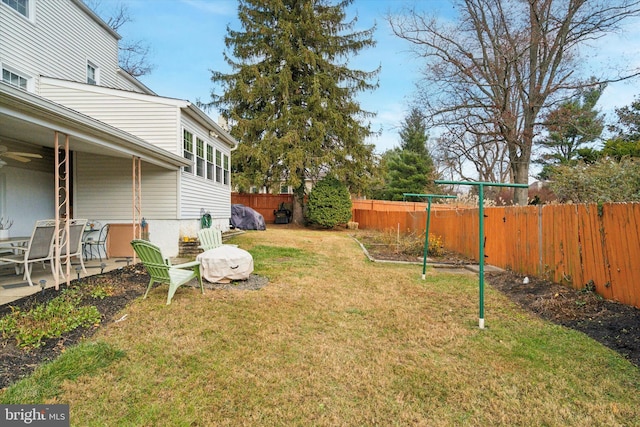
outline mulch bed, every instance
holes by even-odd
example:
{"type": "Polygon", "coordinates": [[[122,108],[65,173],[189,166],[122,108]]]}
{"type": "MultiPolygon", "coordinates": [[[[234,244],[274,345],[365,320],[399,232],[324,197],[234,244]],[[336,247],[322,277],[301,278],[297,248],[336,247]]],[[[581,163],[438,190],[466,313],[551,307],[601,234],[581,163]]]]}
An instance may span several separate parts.
{"type": "Polygon", "coordinates": [[[537,278],[530,277],[525,281],[523,276],[506,271],[497,273],[485,273],[487,282],[526,310],[549,321],[580,331],[622,355],[640,368],[640,310],[634,307],[607,300],[588,290],[578,290],[537,278]]]}

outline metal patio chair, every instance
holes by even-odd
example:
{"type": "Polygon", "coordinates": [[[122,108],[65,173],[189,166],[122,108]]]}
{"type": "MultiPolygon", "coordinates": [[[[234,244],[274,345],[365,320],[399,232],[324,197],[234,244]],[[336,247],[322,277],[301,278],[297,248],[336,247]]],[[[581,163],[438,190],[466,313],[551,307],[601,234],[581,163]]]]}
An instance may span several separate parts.
{"type": "Polygon", "coordinates": [[[55,220],[39,220],[36,223],[30,239],[27,246],[23,247],[14,247],[13,249],[22,253],[10,255],[1,255],[0,261],[15,264],[16,275],[24,270],[23,279],[28,281],[30,286],[34,286],[31,277],[31,272],[33,263],[50,261],[52,273],[54,273],[53,257],[54,253],[55,220]]]}
{"type": "Polygon", "coordinates": [[[68,245],[64,245],[60,249],[60,257],[61,261],[60,266],[61,272],[64,276],[63,265],[64,259],[68,256],[69,258],[76,257],[79,259],[82,270],[86,275],[87,271],[84,264],[83,254],[84,248],[83,235],[88,219],[71,219],[69,222],[70,233],[69,231],[68,245]],[[67,246],[69,247],[69,254],[67,254],[67,246]]]}
{"type": "Polygon", "coordinates": [[[91,260],[94,257],[93,250],[95,247],[97,254],[98,258],[102,261],[102,257],[100,251],[101,247],[106,259],[109,259],[107,251],[107,241],[109,230],[109,224],[105,224],[100,230],[99,234],[97,239],[93,239],[92,237],[88,237],[84,242],[85,253],[89,253],[91,260]]]}
{"type": "Polygon", "coordinates": [[[171,265],[170,261],[162,256],[161,250],[156,246],[145,240],[136,240],[131,241],[131,245],[145,267],[151,277],[149,284],[143,298],[145,299],[154,282],[170,285],[166,304],[169,305],[178,287],[189,282],[195,278],[199,283],[203,295],[204,289],[200,269],[200,261],[195,261],[177,265],[171,265]]]}

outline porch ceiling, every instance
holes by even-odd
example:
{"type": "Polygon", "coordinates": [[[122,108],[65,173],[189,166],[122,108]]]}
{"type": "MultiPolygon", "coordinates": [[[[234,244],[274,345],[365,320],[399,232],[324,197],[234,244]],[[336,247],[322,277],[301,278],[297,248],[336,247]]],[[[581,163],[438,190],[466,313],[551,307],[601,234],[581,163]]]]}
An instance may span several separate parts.
{"type": "MultiPolygon", "coordinates": [[[[192,165],[191,161],[155,146],[135,136],[46,99],[0,82],[0,145],[2,140],[19,144],[23,143],[52,148],[54,147],[55,132],[57,131],[70,136],[70,150],[116,157],[129,158],[136,156],[147,162],[169,169],[178,169],[179,167],[192,165]]],[[[64,142],[64,134],[60,139],[60,144],[64,142]]]]}

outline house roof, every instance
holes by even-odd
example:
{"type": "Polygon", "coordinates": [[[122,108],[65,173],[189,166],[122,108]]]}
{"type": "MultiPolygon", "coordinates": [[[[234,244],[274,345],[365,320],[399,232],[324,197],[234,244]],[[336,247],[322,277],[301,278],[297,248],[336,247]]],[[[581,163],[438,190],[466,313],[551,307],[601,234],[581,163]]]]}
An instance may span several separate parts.
{"type": "Polygon", "coordinates": [[[54,147],[55,131],[68,135],[70,139],[70,150],[124,158],[136,156],[147,162],[169,169],[192,165],[192,161],[157,147],[135,136],[47,99],[4,83],[0,81],[0,140],[5,139],[48,147],[54,147]]]}

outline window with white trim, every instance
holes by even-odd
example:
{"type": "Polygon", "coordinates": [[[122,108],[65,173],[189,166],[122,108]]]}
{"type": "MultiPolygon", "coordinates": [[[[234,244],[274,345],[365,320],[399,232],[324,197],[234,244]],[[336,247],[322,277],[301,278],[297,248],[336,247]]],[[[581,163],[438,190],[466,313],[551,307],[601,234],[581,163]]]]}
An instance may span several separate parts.
{"type": "MultiPolygon", "coordinates": [[[[185,129],[183,131],[183,157],[189,160],[193,160],[193,134],[185,129]]],[[[185,172],[193,173],[193,166],[185,166],[184,169],[185,172]]]]}
{"type": "Polygon", "coordinates": [[[205,177],[205,161],[204,157],[205,145],[203,140],[197,137],[196,138],[196,174],[201,177],[205,177]]]}
{"type": "Polygon", "coordinates": [[[27,18],[30,18],[30,0],[2,0],[2,2],[22,15],[27,18]]]}
{"type": "Polygon", "coordinates": [[[206,150],[207,150],[206,163],[206,175],[207,179],[212,180],[214,180],[214,151],[213,146],[209,145],[207,145],[206,150]]]}
{"type": "Polygon", "coordinates": [[[30,81],[30,78],[15,71],[4,67],[2,69],[2,81],[24,90],[28,90],[30,81]]]}
{"type": "Polygon", "coordinates": [[[229,156],[225,154],[223,156],[223,167],[224,181],[224,185],[229,185],[229,173],[230,167],[229,156]]]}
{"type": "Polygon", "coordinates": [[[222,183],[222,153],[218,150],[216,150],[216,177],[215,181],[219,183],[222,183]]]}
{"type": "Polygon", "coordinates": [[[291,191],[291,187],[287,185],[281,185],[280,188],[280,194],[288,194],[292,193],[291,191]]]}
{"type": "Polygon", "coordinates": [[[93,85],[98,85],[99,83],[99,73],[100,75],[99,69],[96,65],[89,61],[87,63],[87,83],[93,85]]]}

